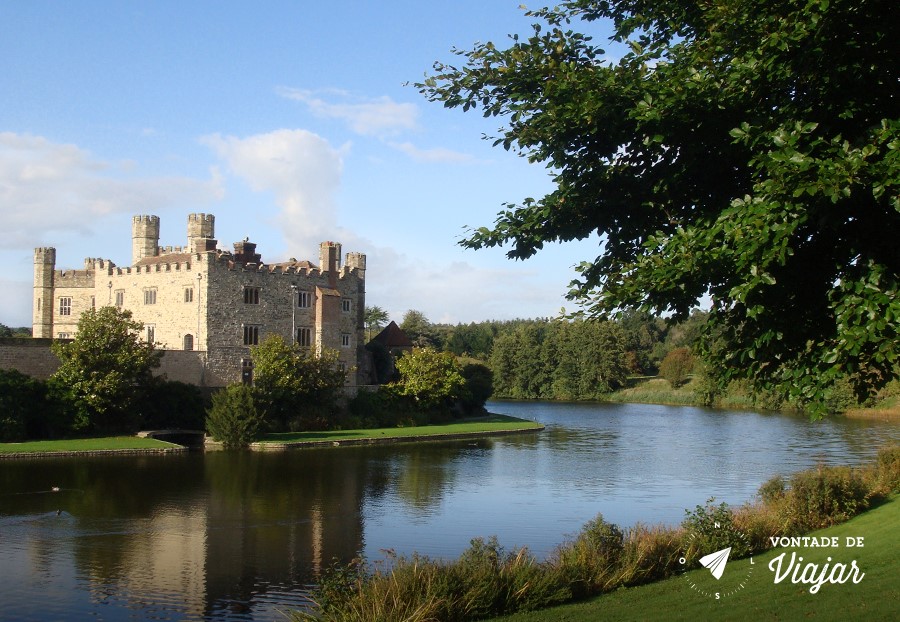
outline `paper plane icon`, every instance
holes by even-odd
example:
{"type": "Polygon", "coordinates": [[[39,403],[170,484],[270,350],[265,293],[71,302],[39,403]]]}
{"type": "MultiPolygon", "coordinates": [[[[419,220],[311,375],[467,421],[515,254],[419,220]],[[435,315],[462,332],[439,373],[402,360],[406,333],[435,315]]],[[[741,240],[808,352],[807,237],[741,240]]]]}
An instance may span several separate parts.
{"type": "Polygon", "coordinates": [[[709,570],[716,579],[719,580],[724,572],[724,570],[732,547],[728,547],[705,556],[699,560],[702,565],[709,570]]]}

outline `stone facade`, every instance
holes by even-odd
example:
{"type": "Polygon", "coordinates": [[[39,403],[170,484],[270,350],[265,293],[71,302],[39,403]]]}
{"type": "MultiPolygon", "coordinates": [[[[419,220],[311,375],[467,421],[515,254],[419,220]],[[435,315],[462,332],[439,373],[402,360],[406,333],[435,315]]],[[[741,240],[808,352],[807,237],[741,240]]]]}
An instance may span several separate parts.
{"type": "Polygon", "coordinates": [[[348,370],[348,385],[354,387],[368,381],[364,341],[364,321],[366,256],[349,252],[341,263],[341,244],[326,241],[320,245],[319,265],[297,260],[274,264],[264,264],[253,243],[246,240],[234,244],[234,252],[219,250],[214,235],[214,215],[189,214],[187,246],[159,247],[159,217],[135,216],[132,223],[132,266],[122,268],[105,259],[87,258],[82,270],[56,270],[54,248],[34,249],[34,298],[33,335],[37,338],[73,338],[79,317],[86,310],[110,304],[132,311],[134,319],[144,324],[144,339],[152,339],[160,349],[195,353],[185,357],[169,356],[172,366],[167,376],[203,386],[221,386],[252,377],[250,347],[272,332],[320,352],[326,349],[338,351],[340,364],[348,370]],[[182,367],[191,370],[183,374],[177,371],[182,367]],[[180,358],[191,365],[178,365],[180,358]]]}

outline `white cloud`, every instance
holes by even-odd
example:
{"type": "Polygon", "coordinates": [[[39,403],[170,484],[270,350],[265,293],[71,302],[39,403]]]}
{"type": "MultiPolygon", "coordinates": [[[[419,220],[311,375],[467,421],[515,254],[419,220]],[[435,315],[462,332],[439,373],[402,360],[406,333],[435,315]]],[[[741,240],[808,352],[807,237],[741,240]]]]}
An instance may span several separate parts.
{"type": "Polygon", "coordinates": [[[233,173],[247,182],[253,190],[272,192],[280,209],[279,224],[290,252],[317,247],[318,242],[337,233],[337,206],[335,197],[340,185],[343,164],[341,152],[319,136],[305,130],[280,129],[269,133],[240,138],[232,136],[213,135],[201,139],[208,145],[226,162],[233,173]]]}
{"type": "Polygon", "coordinates": [[[173,177],[134,178],[134,163],[102,161],[75,145],[56,143],[39,136],[2,132],[0,136],[0,216],[4,225],[7,247],[23,248],[36,246],[44,239],[52,239],[55,231],[75,231],[89,233],[109,215],[115,213],[156,213],[174,205],[205,203],[221,197],[222,191],[218,174],[213,169],[208,180],[173,177]]]}
{"type": "Polygon", "coordinates": [[[440,163],[463,164],[475,162],[475,158],[471,155],[443,148],[424,149],[420,149],[409,142],[397,143],[392,142],[388,145],[404,153],[414,160],[422,162],[435,163],[440,163]]]}
{"type": "Polygon", "coordinates": [[[411,258],[386,247],[367,250],[367,304],[380,306],[388,312],[392,320],[400,323],[406,311],[412,309],[421,310],[432,323],[465,323],[490,319],[508,319],[556,315],[565,302],[561,285],[547,284],[535,270],[516,263],[504,268],[493,268],[474,265],[466,261],[452,261],[444,263],[437,259],[411,258]]]}
{"type": "Polygon", "coordinates": [[[305,104],[313,114],[321,118],[330,118],[342,120],[357,134],[380,137],[394,135],[404,131],[415,130],[418,126],[419,109],[416,105],[409,103],[399,103],[386,96],[370,99],[355,98],[346,92],[333,90],[325,91],[315,91],[282,87],[276,90],[280,96],[305,104]],[[321,96],[324,92],[345,101],[328,101],[321,96]]]}

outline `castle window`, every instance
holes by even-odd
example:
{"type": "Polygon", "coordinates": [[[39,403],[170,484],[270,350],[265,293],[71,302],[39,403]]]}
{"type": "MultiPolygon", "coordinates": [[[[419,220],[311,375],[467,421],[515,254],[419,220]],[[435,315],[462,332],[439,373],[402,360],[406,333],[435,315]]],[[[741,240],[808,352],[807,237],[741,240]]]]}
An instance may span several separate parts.
{"type": "Polygon", "coordinates": [[[351,337],[349,333],[342,333],[341,336],[341,343],[342,347],[350,347],[350,345],[351,337]]]}
{"type": "Polygon", "coordinates": [[[146,325],[146,342],[152,344],[155,340],[155,325],[146,325]]]}
{"type": "Polygon", "coordinates": [[[259,296],[260,288],[256,287],[243,287],[243,298],[245,304],[259,304],[259,296]]]}
{"type": "Polygon", "coordinates": [[[241,373],[242,383],[245,385],[252,385],[253,381],[253,365],[252,360],[242,359],[241,362],[241,373]]]}
{"type": "Polygon", "coordinates": [[[342,301],[342,312],[346,313],[350,313],[351,309],[351,306],[352,302],[350,298],[343,298],[342,301]]]}
{"type": "Polygon", "coordinates": [[[307,347],[312,345],[311,332],[311,328],[297,328],[296,343],[300,346],[307,347]]]}
{"type": "Polygon", "coordinates": [[[156,304],[157,292],[157,288],[148,288],[144,290],[144,304],[147,305],[156,304]]]}
{"type": "Polygon", "coordinates": [[[58,334],[58,339],[68,339],[69,337],[69,333],[61,332],[59,333],[58,334]]]}
{"type": "Polygon", "coordinates": [[[304,291],[298,292],[297,308],[309,308],[311,305],[311,296],[310,292],[304,291]]]}
{"type": "Polygon", "coordinates": [[[94,310],[96,309],[96,305],[95,296],[91,296],[91,309],[94,310]]]}
{"type": "Polygon", "coordinates": [[[259,326],[255,325],[243,325],[243,345],[258,345],[259,335],[259,326]]]}
{"type": "Polygon", "coordinates": [[[72,307],[72,297],[61,297],[59,300],[59,316],[70,316],[72,307]]]}
{"type": "Polygon", "coordinates": [[[193,350],[193,342],[194,340],[192,334],[185,334],[183,340],[183,350],[188,351],[193,350]]]}
{"type": "Polygon", "coordinates": [[[115,294],[116,298],[116,303],[115,301],[116,306],[120,308],[124,306],[124,297],[125,293],[124,290],[116,290],[115,294]]]}
{"type": "Polygon", "coordinates": [[[185,288],[184,293],[184,301],[185,303],[189,303],[193,301],[193,288],[191,287],[189,288],[185,288]]]}

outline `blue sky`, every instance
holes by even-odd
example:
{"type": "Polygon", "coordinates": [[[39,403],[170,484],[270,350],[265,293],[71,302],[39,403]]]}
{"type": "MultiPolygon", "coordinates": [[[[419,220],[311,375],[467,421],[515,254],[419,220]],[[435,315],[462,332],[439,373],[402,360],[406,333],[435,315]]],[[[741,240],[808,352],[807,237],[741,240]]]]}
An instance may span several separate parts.
{"type": "Polygon", "coordinates": [[[80,268],[85,257],[104,257],[124,266],[130,263],[130,221],[135,213],[161,216],[161,245],[184,245],[189,212],[214,213],[220,249],[249,236],[265,260],[316,259],[320,240],[341,241],[344,249],[368,254],[367,303],[383,307],[398,323],[407,309],[421,310],[433,323],[553,316],[565,305],[564,295],[577,262],[597,255],[597,240],[551,247],[526,262],[510,262],[501,248],[470,252],[457,245],[467,226],[489,226],[503,205],[550,190],[548,170],[483,141],[482,134],[496,134],[500,121],[428,103],[409,83],[422,79],[436,60],[453,61],[452,48],[470,49],[477,40],[505,44],[508,34],[531,32],[518,0],[271,2],[73,2],[32,0],[0,3],[0,221],[3,225],[0,323],[13,326],[31,325],[33,247],[56,246],[58,268],[80,268]]]}

